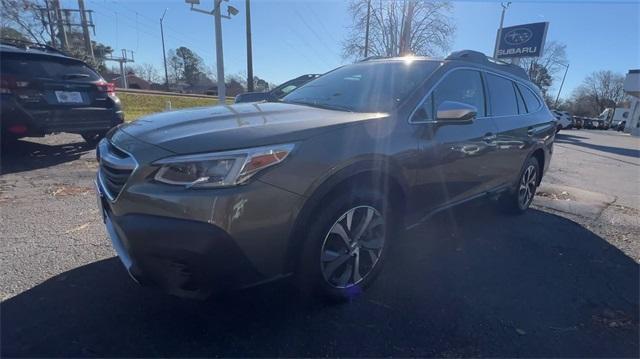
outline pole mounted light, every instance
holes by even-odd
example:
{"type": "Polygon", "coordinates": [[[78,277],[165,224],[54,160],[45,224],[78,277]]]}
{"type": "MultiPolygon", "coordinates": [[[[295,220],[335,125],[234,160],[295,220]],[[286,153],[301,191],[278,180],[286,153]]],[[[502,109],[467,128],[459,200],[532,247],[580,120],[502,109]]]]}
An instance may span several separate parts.
{"type": "Polygon", "coordinates": [[[558,62],[553,62],[557,64],[565,67],[565,70],[558,93],[556,99],[554,103],[554,107],[557,107],[559,100],[560,95],[565,81],[569,66],[569,64],[566,64],[558,62]]]}
{"type": "Polygon", "coordinates": [[[195,6],[200,4],[200,0],[185,0],[185,3],[189,4],[192,11],[214,16],[216,50],[217,82],[219,103],[224,104],[226,99],[226,89],[224,75],[224,65],[222,39],[222,27],[221,18],[229,19],[233,16],[238,14],[240,12],[234,7],[227,4],[227,15],[222,15],[220,10],[223,1],[229,1],[227,0],[213,0],[214,4],[213,10],[208,11],[197,8],[195,6]]]}
{"type": "Polygon", "coordinates": [[[168,79],[168,75],[166,57],[165,45],[163,27],[163,21],[165,16],[168,9],[166,7],[160,19],[161,35],[162,42],[163,58],[165,77],[165,86],[168,87],[164,90],[168,90],[169,83],[168,79]]]}
{"type": "Polygon", "coordinates": [[[500,40],[502,36],[502,32],[505,14],[506,10],[510,7],[511,3],[510,1],[508,2],[501,2],[501,5],[502,9],[500,22],[499,29],[497,33],[493,57],[497,58],[498,49],[500,40]]]}

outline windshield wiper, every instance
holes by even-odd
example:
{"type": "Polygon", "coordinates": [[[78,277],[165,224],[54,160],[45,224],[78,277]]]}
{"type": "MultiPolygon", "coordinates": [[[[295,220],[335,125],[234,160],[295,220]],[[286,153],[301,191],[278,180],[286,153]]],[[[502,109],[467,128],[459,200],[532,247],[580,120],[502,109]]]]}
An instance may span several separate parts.
{"type": "Polygon", "coordinates": [[[344,106],[329,104],[324,103],[320,103],[301,101],[283,101],[281,102],[290,103],[304,105],[308,106],[313,107],[331,110],[334,110],[350,112],[354,112],[354,110],[348,107],[344,106]]]}

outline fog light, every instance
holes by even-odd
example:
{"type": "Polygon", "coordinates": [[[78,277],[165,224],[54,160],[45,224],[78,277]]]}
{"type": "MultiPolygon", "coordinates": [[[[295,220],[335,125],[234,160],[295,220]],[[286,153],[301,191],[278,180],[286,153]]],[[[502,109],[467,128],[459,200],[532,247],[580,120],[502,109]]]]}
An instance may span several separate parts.
{"type": "Polygon", "coordinates": [[[20,124],[15,124],[17,125],[12,125],[7,128],[7,131],[14,134],[22,134],[26,133],[28,129],[27,126],[20,124]]]}

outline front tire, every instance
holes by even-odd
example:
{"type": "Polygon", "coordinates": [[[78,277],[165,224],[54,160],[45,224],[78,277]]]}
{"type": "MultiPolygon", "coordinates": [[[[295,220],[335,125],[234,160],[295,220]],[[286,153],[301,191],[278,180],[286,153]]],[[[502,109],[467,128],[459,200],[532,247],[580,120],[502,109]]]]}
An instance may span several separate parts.
{"type": "Polygon", "coordinates": [[[529,157],[519,177],[518,183],[515,191],[509,192],[502,195],[499,200],[500,207],[504,212],[514,214],[523,214],[529,207],[533,200],[539,183],[540,173],[541,169],[537,159],[533,157],[529,157]]]}
{"type": "Polygon", "coordinates": [[[328,299],[343,301],[358,295],[375,280],[383,265],[389,241],[389,233],[392,233],[391,207],[383,194],[374,190],[354,189],[345,193],[334,196],[317,214],[310,225],[299,267],[297,278],[298,285],[305,294],[316,294],[328,299]]]}

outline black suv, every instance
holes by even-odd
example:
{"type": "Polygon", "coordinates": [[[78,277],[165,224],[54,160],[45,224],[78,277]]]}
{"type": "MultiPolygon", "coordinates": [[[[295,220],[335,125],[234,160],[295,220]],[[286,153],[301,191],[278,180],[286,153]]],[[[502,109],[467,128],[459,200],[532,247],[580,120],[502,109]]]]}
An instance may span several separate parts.
{"type": "Polygon", "coordinates": [[[67,56],[55,49],[45,45],[1,42],[0,47],[0,111],[2,138],[3,144],[22,137],[36,137],[51,133],[64,132],[80,134],[89,143],[96,142],[111,128],[123,122],[124,116],[120,102],[116,96],[114,84],[108,83],[93,69],[83,61],[67,56]]]}

